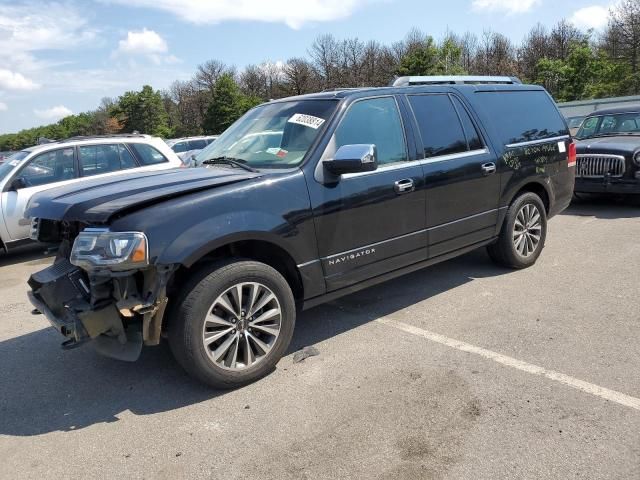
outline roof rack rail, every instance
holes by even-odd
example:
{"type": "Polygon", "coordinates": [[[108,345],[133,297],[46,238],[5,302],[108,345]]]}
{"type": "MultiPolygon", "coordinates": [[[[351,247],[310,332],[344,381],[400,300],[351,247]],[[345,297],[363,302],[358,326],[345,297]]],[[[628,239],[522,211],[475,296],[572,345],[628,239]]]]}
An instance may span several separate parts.
{"type": "Polygon", "coordinates": [[[391,82],[390,86],[402,86],[425,85],[437,85],[484,84],[521,84],[520,78],[505,76],[405,76],[396,78],[391,82]]]}
{"type": "Polygon", "coordinates": [[[331,88],[327,88],[322,90],[322,92],[336,92],[345,91],[358,90],[372,88],[370,87],[333,87],[331,88]]]}
{"type": "Polygon", "coordinates": [[[76,141],[97,139],[120,138],[147,138],[151,136],[146,134],[132,133],[126,133],[124,134],[109,134],[99,135],[75,136],[63,139],[58,140],[57,143],[72,141],[76,141]]]}

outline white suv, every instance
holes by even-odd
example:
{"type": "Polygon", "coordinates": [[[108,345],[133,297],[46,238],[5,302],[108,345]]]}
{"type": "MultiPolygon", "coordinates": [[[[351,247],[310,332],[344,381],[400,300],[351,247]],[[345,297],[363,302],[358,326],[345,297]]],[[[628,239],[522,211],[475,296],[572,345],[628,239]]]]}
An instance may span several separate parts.
{"type": "Polygon", "coordinates": [[[166,140],[166,142],[170,147],[186,165],[190,165],[192,156],[208,146],[218,138],[217,134],[212,136],[186,137],[166,140]]]}
{"type": "Polygon", "coordinates": [[[133,134],[95,137],[78,137],[28,148],[16,153],[0,164],[0,249],[7,251],[23,243],[29,242],[30,228],[30,221],[24,218],[25,207],[34,193],[58,186],[82,182],[92,178],[111,177],[128,173],[176,168],[184,166],[181,161],[161,138],[133,134]]]}

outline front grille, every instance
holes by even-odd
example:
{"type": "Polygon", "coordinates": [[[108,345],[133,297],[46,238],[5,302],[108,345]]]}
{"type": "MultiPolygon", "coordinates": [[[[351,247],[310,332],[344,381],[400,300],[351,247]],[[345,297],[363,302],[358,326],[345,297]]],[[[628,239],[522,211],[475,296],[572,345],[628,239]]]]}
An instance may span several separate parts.
{"type": "Polygon", "coordinates": [[[596,155],[592,154],[579,154],[577,157],[577,163],[576,176],[584,178],[601,178],[609,174],[612,177],[623,177],[625,170],[625,160],[624,156],[600,154],[596,155]]]}

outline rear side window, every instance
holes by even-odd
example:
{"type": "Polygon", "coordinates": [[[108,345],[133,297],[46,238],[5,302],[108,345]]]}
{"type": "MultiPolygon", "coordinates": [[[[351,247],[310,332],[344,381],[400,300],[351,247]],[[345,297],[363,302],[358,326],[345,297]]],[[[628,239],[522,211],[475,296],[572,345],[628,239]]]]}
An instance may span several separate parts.
{"type": "Polygon", "coordinates": [[[193,140],[189,142],[189,150],[197,150],[205,148],[207,144],[205,139],[201,139],[199,140],[193,140]]]}
{"type": "Polygon", "coordinates": [[[188,147],[188,143],[186,142],[178,142],[171,147],[174,152],[177,153],[182,153],[187,151],[188,147]]]}
{"type": "Polygon", "coordinates": [[[425,158],[464,152],[468,150],[467,141],[457,113],[448,95],[444,94],[434,94],[430,95],[412,95],[408,97],[418,123],[423,144],[425,158]]]}
{"type": "Polygon", "coordinates": [[[477,150],[484,148],[479,134],[467,110],[462,103],[456,96],[451,96],[452,99],[462,123],[464,131],[467,141],[469,150],[477,150]]]}
{"type": "Polygon", "coordinates": [[[565,123],[547,93],[543,91],[498,91],[496,92],[479,92],[475,98],[490,122],[494,124],[495,130],[504,145],[550,138],[569,134],[565,123]]]}
{"type": "Polygon", "coordinates": [[[163,154],[153,147],[149,145],[140,143],[132,143],[130,146],[134,149],[142,165],[153,165],[163,163],[168,161],[163,154]]]}

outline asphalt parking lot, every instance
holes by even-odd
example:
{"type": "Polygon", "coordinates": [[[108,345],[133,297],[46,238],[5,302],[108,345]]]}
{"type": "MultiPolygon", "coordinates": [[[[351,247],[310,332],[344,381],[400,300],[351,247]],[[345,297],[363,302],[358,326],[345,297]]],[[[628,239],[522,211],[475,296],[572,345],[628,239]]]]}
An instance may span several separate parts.
{"type": "Polygon", "coordinates": [[[41,316],[31,316],[25,292],[27,276],[52,261],[35,248],[0,257],[0,478],[164,478],[385,479],[640,478],[640,205],[603,199],[586,199],[551,221],[546,249],[535,268],[514,272],[494,267],[482,250],[305,312],[300,316],[291,350],[270,376],[250,386],[230,392],[214,392],[189,379],[174,362],[166,346],[146,350],[138,363],[128,364],[99,357],[89,347],[66,352],[59,350],[60,339],[41,316]],[[293,353],[305,345],[315,345],[321,354],[294,364],[293,353]]]}

